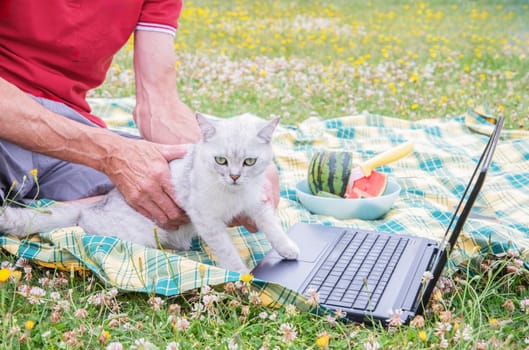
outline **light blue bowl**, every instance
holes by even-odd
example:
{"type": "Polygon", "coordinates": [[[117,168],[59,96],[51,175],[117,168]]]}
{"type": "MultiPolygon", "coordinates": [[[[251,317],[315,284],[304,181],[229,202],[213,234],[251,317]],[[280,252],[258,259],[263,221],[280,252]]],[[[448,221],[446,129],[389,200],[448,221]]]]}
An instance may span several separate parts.
{"type": "Polygon", "coordinates": [[[400,185],[392,179],[388,179],[387,187],[383,195],[377,197],[353,199],[331,198],[316,196],[312,194],[308,186],[306,179],[296,183],[296,193],[301,204],[312,213],[322,215],[332,216],[338,219],[355,219],[372,220],[377,219],[383,216],[390,210],[400,193],[401,189],[400,185]]]}

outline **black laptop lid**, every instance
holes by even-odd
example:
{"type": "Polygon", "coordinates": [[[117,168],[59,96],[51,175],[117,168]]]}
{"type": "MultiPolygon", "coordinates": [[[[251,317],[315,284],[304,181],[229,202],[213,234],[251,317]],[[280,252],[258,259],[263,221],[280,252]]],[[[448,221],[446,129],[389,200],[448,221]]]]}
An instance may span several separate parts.
{"type": "Polygon", "coordinates": [[[498,120],[494,130],[489,139],[487,144],[482,153],[479,161],[469,181],[447,228],[443,241],[441,242],[441,246],[445,245],[450,248],[454,246],[471,211],[475,201],[484,183],[486,175],[490,165],[504,122],[504,118],[500,117],[498,120]]]}
{"type": "Polygon", "coordinates": [[[430,282],[424,292],[422,302],[419,308],[422,313],[422,309],[427,302],[438,280],[447,261],[448,255],[454,246],[471,211],[475,201],[482,187],[501,133],[504,122],[504,117],[500,117],[497,121],[496,125],[484,149],[477,165],[472,175],[448,226],[438,252],[437,260],[433,267],[432,273],[434,277],[430,282]]]}

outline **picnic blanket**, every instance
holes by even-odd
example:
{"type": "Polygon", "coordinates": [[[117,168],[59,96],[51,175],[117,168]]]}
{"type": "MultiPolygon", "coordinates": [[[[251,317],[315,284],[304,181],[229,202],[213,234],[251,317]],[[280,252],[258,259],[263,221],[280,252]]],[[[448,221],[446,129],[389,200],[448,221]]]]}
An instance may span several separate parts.
{"type": "MultiPolygon", "coordinates": [[[[327,120],[309,118],[297,125],[279,125],[274,138],[275,161],[280,171],[281,199],[276,215],[285,229],[298,222],[305,222],[354,227],[371,230],[380,230],[396,234],[409,234],[441,240],[451,217],[491,132],[494,121],[483,108],[456,116],[416,121],[410,121],[367,113],[327,120]],[[389,213],[377,220],[337,220],[332,217],[313,215],[298,202],[294,188],[295,183],[306,177],[308,165],[313,154],[322,149],[351,151],[357,163],[405,141],[412,141],[415,145],[413,154],[378,169],[396,180],[402,186],[402,192],[389,213]]],[[[77,226],[46,232],[22,241],[7,235],[0,235],[0,246],[12,254],[28,259],[43,266],[65,269],[89,269],[105,283],[124,291],[152,293],[170,296],[185,292],[204,285],[216,286],[240,280],[241,275],[215,266],[215,261],[209,249],[200,239],[196,239],[191,250],[184,252],[162,251],[122,241],[116,238],[92,235],[77,226]]],[[[469,218],[459,245],[451,256],[449,268],[456,268],[490,253],[500,256],[509,252],[517,253],[529,268],[529,133],[517,130],[504,130],[484,186],[475,206],[475,214],[469,218]]],[[[134,133],[138,132],[131,118],[134,98],[96,99],[90,101],[95,114],[103,116],[110,127],[134,133]]],[[[250,234],[243,228],[231,228],[230,232],[241,255],[248,266],[255,266],[271,247],[261,233],[250,234]]],[[[260,291],[262,300],[272,306],[294,304],[301,308],[308,308],[305,297],[278,285],[253,279],[252,285],[260,291]]]]}

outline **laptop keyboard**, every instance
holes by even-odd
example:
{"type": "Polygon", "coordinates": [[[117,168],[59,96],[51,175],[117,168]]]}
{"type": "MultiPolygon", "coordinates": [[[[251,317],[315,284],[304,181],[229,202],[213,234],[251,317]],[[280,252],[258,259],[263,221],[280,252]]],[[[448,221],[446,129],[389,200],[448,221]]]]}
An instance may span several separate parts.
{"type": "Polygon", "coordinates": [[[342,236],[338,243],[316,273],[304,291],[311,289],[318,291],[320,303],[345,308],[368,309],[375,309],[382,294],[408,241],[404,236],[378,235],[348,230],[342,236]]]}

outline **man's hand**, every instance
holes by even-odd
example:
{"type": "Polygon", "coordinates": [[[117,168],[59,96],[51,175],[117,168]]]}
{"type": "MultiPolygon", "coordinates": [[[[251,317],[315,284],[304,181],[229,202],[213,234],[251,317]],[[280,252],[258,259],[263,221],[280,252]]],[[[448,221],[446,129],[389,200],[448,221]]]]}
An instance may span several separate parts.
{"type": "MultiPolygon", "coordinates": [[[[267,168],[266,179],[262,193],[262,201],[274,207],[272,208],[277,208],[280,199],[279,188],[279,180],[277,168],[273,163],[267,168]]],[[[243,226],[250,232],[254,233],[258,231],[258,229],[255,224],[252,220],[246,217],[242,216],[237,216],[228,226],[243,226]]]]}
{"type": "Polygon", "coordinates": [[[183,157],[187,151],[187,145],[163,145],[141,140],[126,140],[126,147],[121,147],[116,154],[108,158],[104,171],[122,194],[129,205],[142,214],[167,229],[175,229],[180,225],[190,222],[188,218],[178,205],[175,190],[171,180],[168,162],[174,159],[183,157]]]}

